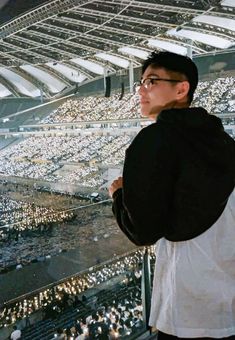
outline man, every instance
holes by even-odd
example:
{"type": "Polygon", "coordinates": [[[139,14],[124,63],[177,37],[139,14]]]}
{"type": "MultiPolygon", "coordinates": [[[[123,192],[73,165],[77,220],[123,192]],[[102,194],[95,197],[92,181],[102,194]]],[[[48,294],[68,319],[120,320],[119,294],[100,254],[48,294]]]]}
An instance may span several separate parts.
{"type": "Polygon", "coordinates": [[[153,286],[150,321],[150,325],[158,329],[158,339],[199,338],[235,338],[235,141],[225,133],[220,119],[207,113],[203,108],[189,108],[198,82],[198,74],[196,66],[189,58],[169,52],[154,53],[143,63],[142,76],[138,89],[141,111],[144,116],[157,121],[141,130],[135,138],[126,152],[123,175],[113,182],[109,190],[110,195],[113,199],[113,211],[120,227],[130,240],[138,245],[150,245],[156,243],[156,263],[153,286]]]}

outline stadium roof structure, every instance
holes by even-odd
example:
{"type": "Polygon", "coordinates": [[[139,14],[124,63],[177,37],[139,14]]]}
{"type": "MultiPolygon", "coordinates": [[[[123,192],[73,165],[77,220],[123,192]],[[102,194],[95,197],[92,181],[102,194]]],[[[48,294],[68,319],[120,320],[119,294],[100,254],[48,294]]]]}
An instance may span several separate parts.
{"type": "Polygon", "coordinates": [[[43,93],[48,99],[72,86],[82,84],[87,81],[102,77],[108,73],[115,73],[121,69],[128,69],[131,64],[134,68],[140,65],[142,60],[153,50],[168,50],[183,54],[187,54],[190,50],[193,56],[226,50],[235,50],[235,0],[89,0],[54,0],[47,2],[41,0],[41,5],[18,16],[0,26],[0,97],[13,96],[23,96],[36,97],[43,93]]]}

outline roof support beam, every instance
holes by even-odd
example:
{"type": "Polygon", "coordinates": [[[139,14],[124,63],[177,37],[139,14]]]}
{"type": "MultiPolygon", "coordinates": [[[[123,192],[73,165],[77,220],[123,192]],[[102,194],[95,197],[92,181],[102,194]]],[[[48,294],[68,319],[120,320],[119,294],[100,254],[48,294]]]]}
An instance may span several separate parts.
{"type": "MultiPolygon", "coordinates": [[[[42,55],[38,53],[34,52],[30,50],[27,50],[23,48],[14,45],[14,44],[3,41],[1,44],[6,47],[9,48],[9,52],[4,52],[7,53],[14,58],[15,58],[15,54],[16,52],[20,52],[24,54],[30,55],[30,57],[35,57],[39,59],[43,58],[42,57],[42,55]]],[[[54,59],[43,56],[44,60],[45,58],[44,62],[48,62],[53,61],[53,60],[54,59]]],[[[21,59],[25,60],[24,61],[24,63],[29,63],[28,59],[24,59],[21,55],[21,59]]]]}
{"type": "Polygon", "coordinates": [[[56,70],[49,67],[49,66],[45,64],[43,65],[37,65],[37,68],[42,70],[48,73],[56,78],[57,78],[68,86],[73,86],[74,84],[75,83],[71,81],[66,77],[62,74],[56,70]]]}
{"type": "Polygon", "coordinates": [[[1,27],[0,32],[0,38],[5,38],[10,35],[18,32],[24,29],[33,25],[33,24],[41,22],[49,18],[58,14],[63,11],[65,11],[79,5],[80,6],[86,3],[90,2],[86,0],[55,0],[49,2],[44,5],[40,6],[33,10],[7,23],[1,27]]]}
{"type": "Polygon", "coordinates": [[[14,96],[19,97],[21,96],[18,89],[12,82],[8,81],[9,80],[1,75],[0,76],[0,83],[4,85],[14,96]]]}
{"type": "Polygon", "coordinates": [[[58,18],[55,19],[55,20],[61,23],[67,24],[70,23],[75,25],[79,24],[83,26],[88,28],[88,31],[84,33],[87,34],[91,33],[90,32],[95,30],[98,29],[105,32],[112,33],[122,34],[124,35],[146,39],[150,37],[150,35],[133,31],[129,31],[121,29],[113,28],[115,27],[108,26],[87,22],[80,20],[70,18],[66,18],[60,17],[58,18]]]}
{"type": "MultiPolygon", "coordinates": [[[[16,61],[17,61],[19,65],[26,62],[25,61],[25,60],[16,56],[17,57],[13,56],[7,52],[1,52],[0,50],[0,57],[3,56],[5,58],[7,58],[7,65],[3,65],[6,66],[11,66],[12,62],[12,60],[8,59],[13,57],[15,62],[16,61]],[[11,64],[8,64],[9,63],[11,64]]],[[[1,49],[1,45],[0,43],[0,47],[1,49]]]]}
{"type": "MultiPolygon", "coordinates": [[[[176,13],[183,13],[190,14],[194,16],[202,14],[206,13],[205,12],[215,15],[221,15],[212,4],[208,3],[207,8],[206,7],[202,9],[195,8],[177,5],[177,6],[162,4],[150,3],[143,1],[134,1],[131,5],[129,0],[105,0],[105,4],[126,6],[129,4],[130,7],[133,7],[147,9],[160,11],[164,11],[176,13]]],[[[223,14],[224,16],[230,18],[232,13],[228,13],[224,12],[223,14]]],[[[102,5],[104,4],[103,0],[97,0],[95,1],[99,3],[102,5]]]]}
{"type": "Polygon", "coordinates": [[[153,26],[151,25],[156,25],[169,29],[170,27],[174,28],[178,25],[155,20],[146,19],[139,17],[140,18],[124,15],[117,15],[117,16],[112,13],[105,12],[97,9],[96,11],[85,8],[80,8],[79,10],[75,9],[70,13],[84,14],[91,15],[95,17],[105,18],[109,19],[113,19],[114,17],[118,20],[122,20],[122,21],[130,23],[134,23],[148,25],[153,26]]]}
{"type": "Polygon", "coordinates": [[[120,47],[122,47],[124,44],[120,42],[115,41],[110,39],[104,38],[97,36],[92,36],[91,34],[85,33],[81,33],[71,29],[53,26],[45,23],[44,23],[40,26],[52,30],[50,31],[64,32],[69,34],[73,33],[74,34],[73,38],[80,38],[78,37],[86,38],[93,41],[97,42],[98,41],[108,44],[120,47]]]}
{"type": "Polygon", "coordinates": [[[70,40],[74,38],[75,37],[72,37],[66,40],[61,38],[53,37],[48,34],[47,34],[40,32],[30,31],[24,32],[27,33],[31,36],[27,38],[21,38],[25,40],[25,42],[33,43],[37,44],[38,47],[48,49],[52,51],[56,49],[52,46],[55,44],[61,43],[62,44],[69,47],[76,47],[81,49],[81,48],[91,52],[96,53],[103,50],[97,49],[99,48],[94,48],[86,45],[77,43],[73,41],[70,40]],[[52,38],[54,42],[52,43],[48,43],[47,45],[33,41],[33,37],[41,37],[44,39],[52,40],[52,38]]]}
{"type": "MultiPolygon", "coordinates": [[[[105,0],[105,4],[115,5],[120,5],[124,6],[129,5],[129,7],[133,7],[140,8],[156,10],[161,11],[166,11],[176,13],[182,12],[187,13],[194,15],[198,15],[206,11],[204,10],[196,9],[185,7],[160,4],[137,1],[135,1],[131,4],[129,0],[122,0],[120,3],[120,0],[115,0],[109,1],[111,0],[105,0]]],[[[103,2],[102,0],[96,0],[96,2],[100,3],[104,3],[103,2]]]]}
{"type": "Polygon", "coordinates": [[[14,68],[14,72],[18,74],[26,79],[30,82],[32,83],[38,88],[42,90],[46,97],[46,98],[50,98],[51,96],[48,86],[44,83],[40,81],[35,77],[34,77],[30,74],[24,70],[20,68],[14,68]]]}

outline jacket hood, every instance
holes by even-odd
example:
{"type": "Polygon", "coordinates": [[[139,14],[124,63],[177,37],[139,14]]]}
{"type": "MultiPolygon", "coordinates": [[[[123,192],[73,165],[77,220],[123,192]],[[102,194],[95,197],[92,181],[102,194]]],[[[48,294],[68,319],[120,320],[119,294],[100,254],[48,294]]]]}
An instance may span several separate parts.
{"type": "Polygon", "coordinates": [[[215,171],[215,166],[219,172],[219,170],[233,173],[235,178],[235,142],[224,130],[221,120],[217,117],[208,113],[205,109],[199,107],[197,108],[188,108],[164,110],[159,114],[157,122],[160,122],[164,124],[171,125],[173,129],[181,135],[183,139],[188,141],[191,145],[192,148],[201,159],[205,161],[207,165],[213,167],[215,171]]]}

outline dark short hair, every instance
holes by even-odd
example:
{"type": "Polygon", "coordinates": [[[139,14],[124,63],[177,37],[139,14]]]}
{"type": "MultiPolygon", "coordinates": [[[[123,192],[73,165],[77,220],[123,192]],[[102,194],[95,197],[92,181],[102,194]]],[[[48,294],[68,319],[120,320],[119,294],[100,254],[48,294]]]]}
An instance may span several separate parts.
{"type": "Polygon", "coordinates": [[[197,67],[193,61],[189,57],[170,52],[166,51],[162,52],[158,52],[154,51],[149,56],[142,64],[142,74],[144,73],[148,66],[152,65],[151,66],[155,68],[163,68],[169,71],[177,72],[185,76],[190,85],[190,88],[188,93],[188,97],[190,104],[193,99],[193,95],[197,86],[198,82],[198,71],[197,67]]]}

